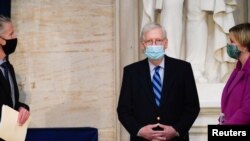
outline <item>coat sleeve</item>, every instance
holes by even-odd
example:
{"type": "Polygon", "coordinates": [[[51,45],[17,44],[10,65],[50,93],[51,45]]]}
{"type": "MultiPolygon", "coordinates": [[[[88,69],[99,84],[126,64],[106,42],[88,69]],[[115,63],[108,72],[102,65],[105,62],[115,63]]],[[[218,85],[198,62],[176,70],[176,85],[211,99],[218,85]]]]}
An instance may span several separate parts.
{"type": "Polygon", "coordinates": [[[190,62],[188,64],[184,70],[184,74],[185,74],[183,79],[184,89],[184,95],[183,99],[185,104],[184,105],[182,114],[180,119],[173,127],[179,132],[180,136],[186,136],[188,133],[194,122],[198,116],[200,109],[200,107],[198,95],[195,80],[193,74],[193,73],[190,62]]]}
{"type": "Polygon", "coordinates": [[[18,101],[16,104],[16,108],[15,109],[17,110],[21,107],[23,107],[29,111],[30,109],[28,105],[24,103],[18,101]]]}
{"type": "Polygon", "coordinates": [[[138,132],[142,126],[136,120],[133,114],[132,99],[132,90],[131,79],[132,77],[130,72],[129,74],[129,70],[125,68],[124,71],[123,77],[122,84],[119,97],[117,110],[118,116],[118,118],[122,124],[126,129],[132,136],[137,136],[138,132]]]}
{"type": "MultiPolygon", "coordinates": [[[[241,108],[238,108],[238,109],[232,117],[226,121],[225,122],[224,124],[237,124],[235,125],[240,124],[238,125],[249,124],[250,122],[250,73],[247,74],[247,79],[245,79],[245,83],[244,81],[245,86],[242,91],[244,96],[243,96],[242,100],[242,104],[241,108]]],[[[232,102],[231,104],[233,104],[232,102]]]]}
{"type": "Polygon", "coordinates": [[[15,73],[14,67],[10,64],[10,69],[13,80],[15,92],[15,101],[16,99],[15,108],[13,108],[17,110],[21,107],[23,107],[29,111],[30,109],[28,105],[24,103],[20,102],[19,98],[20,96],[19,90],[18,87],[16,78],[15,73]]]}

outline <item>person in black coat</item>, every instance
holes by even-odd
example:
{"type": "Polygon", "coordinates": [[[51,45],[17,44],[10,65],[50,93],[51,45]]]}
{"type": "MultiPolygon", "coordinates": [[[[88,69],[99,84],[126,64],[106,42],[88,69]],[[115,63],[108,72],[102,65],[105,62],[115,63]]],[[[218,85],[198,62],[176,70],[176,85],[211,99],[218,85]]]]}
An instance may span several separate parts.
{"type": "Polygon", "coordinates": [[[165,55],[165,51],[168,42],[165,29],[161,25],[154,23],[150,23],[145,25],[142,31],[141,38],[141,47],[147,57],[147,58],[124,67],[122,84],[117,108],[118,118],[121,123],[130,134],[130,140],[133,141],[170,141],[189,141],[189,131],[198,116],[200,109],[199,99],[191,65],[191,64],[185,61],[169,57],[165,55]]]}
{"type": "Polygon", "coordinates": [[[19,92],[16,80],[14,68],[13,67],[10,63],[8,59],[9,55],[13,53],[15,51],[17,43],[17,39],[15,35],[12,23],[10,19],[11,18],[5,17],[7,16],[0,15],[0,107],[0,117],[1,119],[2,105],[6,105],[18,111],[19,111],[19,113],[17,121],[20,126],[24,124],[29,117],[30,116],[29,107],[29,106],[19,101],[19,92]]]}

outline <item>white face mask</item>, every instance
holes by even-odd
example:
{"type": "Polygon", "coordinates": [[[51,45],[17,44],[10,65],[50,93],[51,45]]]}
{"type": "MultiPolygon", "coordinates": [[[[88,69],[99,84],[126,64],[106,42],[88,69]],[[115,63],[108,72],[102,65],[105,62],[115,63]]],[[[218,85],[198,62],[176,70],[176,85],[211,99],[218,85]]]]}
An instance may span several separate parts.
{"type": "Polygon", "coordinates": [[[156,60],[161,59],[164,55],[165,54],[164,50],[164,46],[162,45],[148,45],[150,46],[146,46],[145,54],[148,58],[152,60],[156,60]]]}

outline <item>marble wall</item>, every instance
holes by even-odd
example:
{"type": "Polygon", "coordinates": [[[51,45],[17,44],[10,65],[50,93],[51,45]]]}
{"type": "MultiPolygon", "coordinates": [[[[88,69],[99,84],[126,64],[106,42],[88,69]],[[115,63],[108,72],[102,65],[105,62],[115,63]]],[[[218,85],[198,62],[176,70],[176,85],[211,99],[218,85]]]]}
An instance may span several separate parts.
{"type": "MultiPolygon", "coordinates": [[[[117,120],[116,111],[117,96],[119,95],[119,90],[123,66],[138,60],[143,57],[138,48],[138,40],[140,20],[140,1],[128,0],[12,0],[12,19],[18,39],[18,46],[15,53],[9,58],[15,68],[19,87],[21,94],[21,100],[30,105],[31,109],[31,120],[30,127],[94,127],[98,128],[100,141],[128,141],[128,135],[117,120]]],[[[225,83],[211,84],[197,84],[202,109],[198,118],[191,130],[191,140],[196,141],[207,140],[207,124],[216,124],[219,113],[221,91],[225,83]],[[210,93],[206,92],[207,88],[213,88],[210,93]]]]}
{"type": "Polygon", "coordinates": [[[115,79],[115,41],[114,30],[115,32],[114,18],[115,0],[16,0],[12,0],[12,19],[18,39],[18,46],[16,52],[9,58],[15,68],[20,91],[21,91],[21,100],[30,105],[31,109],[31,120],[30,127],[84,127],[88,126],[98,128],[100,141],[116,141],[116,114],[115,108],[116,102],[115,79]]]}

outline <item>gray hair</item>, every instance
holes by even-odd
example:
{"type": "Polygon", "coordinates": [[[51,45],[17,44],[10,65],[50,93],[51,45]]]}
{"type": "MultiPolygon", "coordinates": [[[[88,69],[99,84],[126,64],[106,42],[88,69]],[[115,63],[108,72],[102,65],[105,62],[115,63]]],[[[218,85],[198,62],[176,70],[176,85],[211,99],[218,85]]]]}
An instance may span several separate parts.
{"type": "Polygon", "coordinates": [[[164,30],[164,26],[163,28],[160,24],[156,23],[149,23],[145,25],[142,29],[140,37],[140,40],[143,41],[145,37],[144,38],[145,34],[146,32],[147,34],[147,32],[157,28],[160,28],[163,34],[163,38],[167,38],[167,34],[165,28],[164,30]]]}
{"type": "Polygon", "coordinates": [[[1,15],[0,16],[0,36],[4,31],[4,23],[12,22],[11,21],[11,19],[5,16],[1,15]]]}

